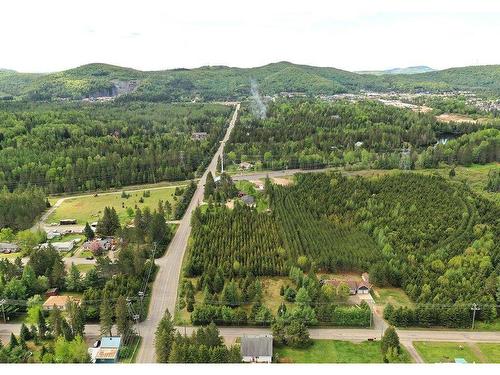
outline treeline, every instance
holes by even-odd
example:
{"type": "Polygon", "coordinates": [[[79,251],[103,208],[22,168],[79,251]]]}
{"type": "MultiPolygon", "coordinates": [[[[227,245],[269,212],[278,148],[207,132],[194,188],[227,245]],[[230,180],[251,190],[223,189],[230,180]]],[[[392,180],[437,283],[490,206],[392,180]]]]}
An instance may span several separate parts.
{"type": "Polygon", "coordinates": [[[243,107],[238,125],[233,132],[227,147],[226,165],[237,164],[244,160],[253,163],[257,169],[318,168],[329,166],[343,166],[356,169],[392,169],[396,168],[405,169],[426,168],[435,167],[440,162],[467,165],[473,162],[482,164],[500,160],[498,125],[473,123],[442,123],[437,121],[432,113],[417,113],[410,110],[392,107],[373,101],[363,101],[355,103],[344,101],[328,102],[317,100],[283,100],[269,103],[267,118],[260,119],[252,113],[250,108],[243,107]]]}
{"type": "Polygon", "coordinates": [[[135,184],[152,183],[164,180],[183,180],[193,178],[197,170],[209,160],[223,133],[231,108],[226,106],[211,104],[197,104],[169,105],[137,102],[131,103],[116,102],[103,104],[77,102],[36,104],[23,102],[13,102],[0,105],[0,186],[5,185],[10,189],[32,185],[44,187],[48,193],[94,190],[135,184]],[[208,132],[207,139],[198,141],[191,138],[193,132],[208,132]]]}
{"type": "Polygon", "coordinates": [[[198,328],[190,337],[179,334],[175,334],[175,328],[170,314],[167,310],[157,328],[155,335],[155,346],[156,358],[158,362],[163,363],[240,363],[242,359],[239,346],[226,347],[217,327],[212,323],[205,327],[198,328]]]}
{"type": "Polygon", "coordinates": [[[17,189],[10,193],[5,186],[0,192],[0,228],[10,228],[16,231],[25,229],[30,227],[35,219],[48,207],[48,201],[46,200],[46,196],[43,190],[35,187],[30,187],[23,189],[17,189]]]}

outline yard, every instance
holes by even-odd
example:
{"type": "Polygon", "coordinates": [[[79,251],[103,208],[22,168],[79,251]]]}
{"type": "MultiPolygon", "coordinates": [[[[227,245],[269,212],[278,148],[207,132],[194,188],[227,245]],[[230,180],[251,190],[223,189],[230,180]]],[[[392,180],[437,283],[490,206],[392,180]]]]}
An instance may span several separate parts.
{"type": "Polygon", "coordinates": [[[498,347],[495,349],[488,346],[485,354],[477,344],[472,344],[461,342],[432,342],[418,341],[413,343],[414,346],[426,363],[445,363],[454,362],[455,358],[464,358],[469,363],[475,363],[490,362],[488,355],[494,355],[495,353],[499,353],[498,344],[487,344],[498,347]]]}
{"type": "Polygon", "coordinates": [[[374,287],[372,291],[372,295],[377,305],[384,307],[389,303],[396,307],[402,307],[407,306],[409,307],[413,306],[413,303],[403,290],[399,288],[387,287],[384,288],[374,287]]]}
{"type": "Polygon", "coordinates": [[[280,363],[383,363],[383,360],[380,346],[380,342],[372,342],[366,341],[359,343],[353,343],[348,341],[328,340],[313,340],[313,345],[305,349],[299,349],[287,347],[283,347],[275,348],[275,352],[279,357],[280,363]]]}
{"type": "Polygon", "coordinates": [[[175,187],[165,187],[161,188],[148,190],[146,189],[130,191],[124,191],[130,196],[127,198],[122,198],[122,192],[99,194],[96,196],[90,195],[72,198],[68,198],[62,202],[46,220],[47,223],[58,222],[64,218],[76,219],[78,224],[83,225],[87,222],[91,223],[98,220],[106,206],[115,208],[122,224],[129,222],[133,219],[127,214],[127,209],[131,208],[134,212],[136,208],[143,209],[148,206],[152,211],[157,208],[159,200],[168,201],[174,206],[175,204],[174,195],[175,187]],[[149,191],[151,196],[147,197],[143,196],[145,191],[149,191]],[[140,201],[142,197],[143,202],[140,201]]]}

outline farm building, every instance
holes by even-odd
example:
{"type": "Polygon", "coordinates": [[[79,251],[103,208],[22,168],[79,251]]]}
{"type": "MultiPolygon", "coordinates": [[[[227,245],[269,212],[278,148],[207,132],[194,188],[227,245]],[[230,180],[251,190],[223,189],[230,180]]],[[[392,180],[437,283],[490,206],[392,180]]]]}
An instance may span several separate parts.
{"type": "Polygon", "coordinates": [[[254,363],[271,363],[273,354],[273,335],[257,335],[255,336],[243,336],[241,339],[241,353],[243,362],[254,363]]]}
{"type": "Polygon", "coordinates": [[[121,336],[103,336],[98,342],[98,347],[89,348],[89,353],[91,357],[93,363],[117,363],[118,359],[119,351],[121,347],[121,336]]]}
{"type": "Polygon", "coordinates": [[[20,250],[19,246],[17,244],[2,242],[0,242],[0,253],[4,253],[6,254],[19,252],[20,250]]]}
{"type": "Polygon", "coordinates": [[[79,299],[69,296],[66,295],[62,296],[56,295],[52,295],[54,296],[51,296],[44,302],[42,306],[43,310],[48,310],[46,311],[52,310],[55,308],[65,311],[66,305],[69,301],[73,301],[79,303],[79,299]]]}

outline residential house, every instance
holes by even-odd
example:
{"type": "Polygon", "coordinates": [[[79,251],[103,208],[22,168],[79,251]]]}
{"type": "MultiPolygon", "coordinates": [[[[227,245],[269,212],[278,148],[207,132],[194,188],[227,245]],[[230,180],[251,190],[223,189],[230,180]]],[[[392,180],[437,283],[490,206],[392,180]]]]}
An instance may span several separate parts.
{"type": "Polygon", "coordinates": [[[241,339],[241,353],[243,362],[254,363],[271,363],[273,354],[273,335],[257,335],[255,336],[243,336],[241,339]]]}
{"type": "Polygon", "coordinates": [[[92,363],[117,363],[119,359],[119,351],[121,347],[121,336],[103,336],[98,342],[98,346],[89,349],[89,353],[91,357],[92,363]]]}
{"type": "Polygon", "coordinates": [[[191,138],[193,140],[198,141],[202,141],[208,138],[208,134],[205,132],[193,132],[191,138]]]}
{"type": "Polygon", "coordinates": [[[363,280],[359,282],[351,279],[344,280],[336,279],[332,279],[328,280],[322,280],[321,283],[331,285],[337,288],[341,283],[345,283],[349,288],[349,295],[364,294],[369,294],[371,289],[371,285],[367,282],[363,280]]]}
{"type": "Polygon", "coordinates": [[[47,238],[48,240],[52,240],[52,239],[61,237],[61,233],[57,231],[50,231],[48,232],[47,233],[47,238]]]}
{"type": "Polygon", "coordinates": [[[248,206],[255,206],[255,198],[253,196],[249,195],[243,195],[241,198],[242,201],[248,206]]]}
{"type": "Polygon", "coordinates": [[[66,295],[52,295],[54,296],[50,296],[43,304],[41,309],[49,311],[56,308],[64,311],[66,307],[66,305],[69,301],[73,301],[80,304],[80,300],[74,297],[66,295]]]}
{"type": "Polygon", "coordinates": [[[19,252],[20,250],[19,246],[16,244],[4,242],[0,242],[0,253],[4,253],[6,254],[19,252]]]}
{"type": "Polygon", "coordinates": [[[61,252],[69,252],[74,248],[75,242],[73,241],[69,241],[65,242],[59,242],[45,243],[41,245],[40,244],[40,248],[47,248],[50,244],[56,251],[61,252]]]}

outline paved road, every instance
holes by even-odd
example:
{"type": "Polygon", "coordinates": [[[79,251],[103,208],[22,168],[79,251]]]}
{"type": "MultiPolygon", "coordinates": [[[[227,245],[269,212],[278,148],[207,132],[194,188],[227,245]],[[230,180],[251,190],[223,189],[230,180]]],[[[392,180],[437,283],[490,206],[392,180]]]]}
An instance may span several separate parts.
{"type": "Polygon", "coordinates": [[[167,308],[173,314],[175,308],[178,285],[181,268],[184,255],[191,229],[190,221],[193,210],[202,202],[204,193],[204,186],[208,170],[215,174],[218,158],[222,154],[224,146],[228,139],[235,124],[240,106],[241,105],[237,104],[228,128],[224,137],[220,144],[219,148],[215,154],[207,169],[198,183],[197,188],[184,216],[180,222],[176,232],[164,256],[156,261],[159,270],[153,285],[150,305],[147,319],[138,326],[139,333],[142,337],[142,343],[137,356],[137,362],[142,363],[151,363],[155,362],[154,340],[154,334],[157,326],[167,308]]]}

